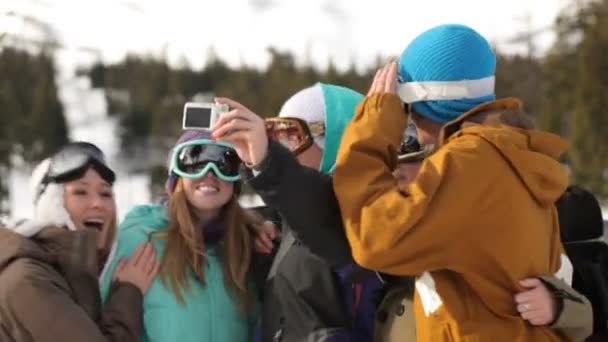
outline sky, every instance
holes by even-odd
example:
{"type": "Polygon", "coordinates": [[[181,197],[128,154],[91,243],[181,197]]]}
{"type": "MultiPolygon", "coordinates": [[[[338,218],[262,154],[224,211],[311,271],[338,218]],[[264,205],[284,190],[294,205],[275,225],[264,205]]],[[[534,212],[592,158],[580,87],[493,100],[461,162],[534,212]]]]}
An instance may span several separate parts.
{"type": "MultiPolygon", "coordinates": [[[[465,0],[456,1],[442,0],[409,1],[397,0],[190,0],[1,0],[0,5],[0,32],[28,33],[30,26],[23,24],[22,16],[32,16],[47,23],[53,28],[68,51],[75,52],[64,57],[67,63],[78,63],[85,55],[111,63],[121,60],[128,51],[167,57],[173,65],[185,62],[195,68],[203,66],[212,46],[216,54],[233,66],[244,64],[264,67],[270,58],[266,48],[270,46],[296,54],[299,63],[309,62],[324,68],[330,57],[340,69],[346,69],[353,62],[361,69],[373,64],[378,55],[397,56],[416,35],[438,24],[451,22],[466,24],[476,29],[502,50],[508,52],[521,52],[524,44],[510,45],[505,43],[528,27],[535,29],[550,28],[558,12],[569,1],[565,0],[521,0],[499,1],[465,0]]],[[[550,46],[554,36],[548,31],[535,37],[541,51],[550,46]]]]}
{"type": "MultiPolygon", "coordinates": [[[[397,56],[416,35],[436,25],[444,23],[461,23],[473,27],[505,53],[525,52],[523,44],[513,45],[506,43],[530,26],[533,30],[550,28],[560,10],[570,0],[511,0],[507,1],[475,0],[430,0],[414,1],[392,0],[103,0],[0,0],[0,40],[8,33],[40,40],[40,32],[27,23],[34,18],[47,24],[53,30],[64,47],[56,56],[67,80],[60,89],[79,90],[70,98],[79,103],[67,105],[74,113],[97,112],[89,108],[94,91],[71,83],[81,81],[69,75],[77,66],[100,60],[109,63],[121,61],[128,52],[165,56],[174,65],[185,61],[195,68],[202,68],[212,46],[217,55],[232,66],[244,64],[263,67],[269,62],[268,46],[294,53],[300,63],[312,63],[318,67],[325,67],[330,57],[342,71],[354,63],[361,69],[373,65],[377,56],[397,56]]],[[[142,198],[132,198],[133,193],[141,197],[147,187],[146,181],[129,179],[130,175],[124,175],[127,185],[118,186],[125,191],[119,198],[123,212],[136,202],[143,202],[142,198]]],[[[24,198],[12,198],[16,216],[27,216],[31,211],[31,201],[22,191],[12,191],[24,198]]],[[[535,39],[541,53],[550,46],[554,37],[549,29],[535,39]]],[[[22,179],[14,183],[13,189],[22,189],[27,183],[27,175],[21,174],[22,179]]],[[[76,130],[82,139],[93,139],[87,133],[76,130]]],[[[109,133],[96,130],[104,142],[109,133]]],[[[98,111],[105,113],[105,106],[98,105],[98,111]]]]}

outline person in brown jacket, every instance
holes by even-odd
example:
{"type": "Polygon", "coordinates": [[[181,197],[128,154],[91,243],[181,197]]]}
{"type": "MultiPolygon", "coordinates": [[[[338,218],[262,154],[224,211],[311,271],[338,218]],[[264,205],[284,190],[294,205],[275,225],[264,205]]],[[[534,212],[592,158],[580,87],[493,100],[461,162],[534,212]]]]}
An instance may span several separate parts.
{"type": "MultiPolygon", "coordinates": [[[[564,336],[574,341],[582,341],[592,328],[591,322],[585,320],[592,310],[590,302],[570,286],[554,277],[540,277],[536,279],[529,279],[525,281],[537,285],[515,295],[515,302],[527,302],[538,309],[535,315],[527,318],[533,325],[549,325],[564,336]],[[578,301],[579,297],[583,302],[578,301]]],[[[415,276],[395,276],[383,275],[386,285],[386,293],[377,310],[374,341],[379,342],[393,342],[416,341],[416,334],[413,303],[415,287],[415,276]]],[[[409,124],[403,137],[399,151],[397,166],[393,174],[402,187],[415,180],[424,159],[432,154],[434,150],[434,145],[422,145],[417,141],[415,125],[409,124]]]]}
{"type": "Polygon", "coordinates": [[[103,154],[95,145],[79,142],[68,144],[50,158],[42,162],[34,171],[32,179],[35,195],[35,214],[32,220],[0,228],[0,341],[39,342],[50,341],[137,341],[142,331],[142,293],[146,292],[155,276],[158,268],[154,249],[148,244],[142,244],[129,260],[122,260],[114,275],[115,280],[110,302],[102,313],[98,281],[98,277],[111,248],[116,230],[116,206],[112,190],[115,174],[105,163],[103,154]]]}
{"type": "Polygon", "coordinates": [[[558,159],[567,144],[559,137],[532,129],[519,101],[512,99],[495,100],[494,87],[495,56],[488,42],[480,35],[465,25],[440,25],[418,36],[405,50],[398,65],[393,62],[379,72],[366,99],[359,105],[357,113],[345,132],[336,164],[334,185],[354,259],[362,266],[388,274],[417,276],[415,301],[416,332],[418,341],[561,341],[565,338],[547,326],[537,326],[530,320],[538,310],[529,300],[513,305],[514,294],[531,284],[521,279],[540,274],[572,278],[562,271],[572,270],[559,240],[559,227],[554,203],[567,186],[568,176],[558,159]],[[414,120],[422,143],[434,143],[439,147],[423,164],[415,181],[401,188],[391,175],[396,163],[396,149],[410,113],[414,120]],[[397,97],[397,67],[401,81],[397,97]]]}

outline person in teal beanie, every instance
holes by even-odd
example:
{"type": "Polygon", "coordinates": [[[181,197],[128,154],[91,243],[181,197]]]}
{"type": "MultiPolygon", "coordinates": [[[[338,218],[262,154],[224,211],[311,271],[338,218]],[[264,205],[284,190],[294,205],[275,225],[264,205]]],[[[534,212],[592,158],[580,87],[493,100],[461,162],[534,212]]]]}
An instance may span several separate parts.
{"type": "MultiPolygon", "coordinates": [[[[180,138],[170,154],[169,176],[165,187],[169,198],[167,205],[144,205],[133,208],[119,227],[117,249],[106,274],[111,274],[119,260],[132,254],[136,246],[145,241],[151,241],[160,257],[161,264],[159,276],[145,296],[143,304],[144,333],[140,341],[221,342],[241,342],[252,341],[258,321],[256,296],[250,274],[250,267],[253,250],[252,230],[256,219],[242,209],[238,203],[240,176],[238,172],[241,162],[231,145],[213,140],[209,132],[199,131],[186,131],[180,138]]],[[[101,280],[102,298],[107,298],[112,283],[109,275],[101,280]]]]}

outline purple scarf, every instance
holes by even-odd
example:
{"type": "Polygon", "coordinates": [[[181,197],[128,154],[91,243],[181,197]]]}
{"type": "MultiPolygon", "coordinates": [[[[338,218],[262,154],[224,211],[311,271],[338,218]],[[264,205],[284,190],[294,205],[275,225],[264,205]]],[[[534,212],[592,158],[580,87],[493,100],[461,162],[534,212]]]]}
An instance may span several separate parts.
{"type": "Polygon", "coordinates": [[[202,229],[203,236],[205,243],[211,245],[216,244],[222,240],[224,236],[224,232],[225,232],[223,223],[221,218],[218,218],[203,226],[202,229]]]}

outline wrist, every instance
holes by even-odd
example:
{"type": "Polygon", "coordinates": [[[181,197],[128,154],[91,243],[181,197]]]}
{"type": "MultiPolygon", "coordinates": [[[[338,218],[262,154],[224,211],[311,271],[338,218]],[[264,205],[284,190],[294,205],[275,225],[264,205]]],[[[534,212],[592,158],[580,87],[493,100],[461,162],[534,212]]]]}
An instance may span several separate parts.
{"type": "Polygon", "coordinates": [[[269,154],[268,151],[268,145],[266,145],[264,150],[264,154],[263,152],[260,157],[255,159],[250,162],[244,162],[245,166],[250,169],[256,171],[262,171],[263,167],[264,166],[269,154]]]}

